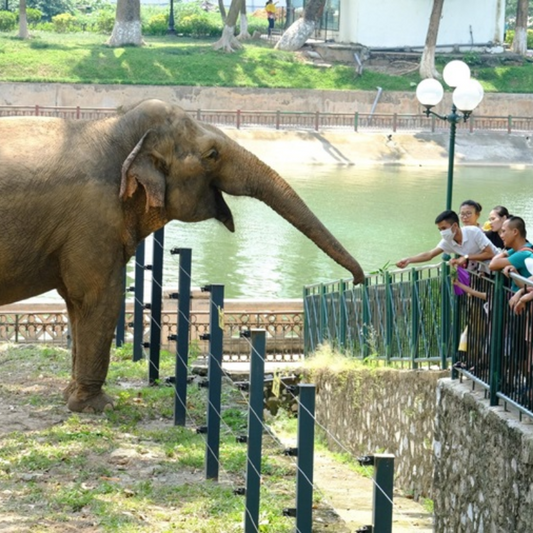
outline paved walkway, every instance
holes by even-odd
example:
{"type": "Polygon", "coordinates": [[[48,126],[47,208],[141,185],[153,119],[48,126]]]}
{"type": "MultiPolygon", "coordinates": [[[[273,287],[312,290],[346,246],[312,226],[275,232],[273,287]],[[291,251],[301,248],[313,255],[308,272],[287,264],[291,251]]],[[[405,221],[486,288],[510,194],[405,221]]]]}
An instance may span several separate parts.
{"type": "MultiPolygon", "coordinates": [[[[348,531],[352,532],[364,526],[372,524],[372,513],[374,482],[333,459],[330,454],[326,452],[316,451],[314,458],[314,483],[318,491],[346,524],[348,531]]],[[[393,497],[393,533],[433,533],[433,517],[422,505],[396,491],[393,497]]],[[[272,372],[276,369],[282,369],[288,373],[297,370],[297,363],[266,362],[265,373],[272,372]]],[[[232,375],[249,373],[249,363],[223,363],[223,368],[232,375]]],[[[296,440],[279,437],[285,447],[296,447],[296,440]]],[[[370,466],[369,474],[373,475],[373,470],[370,466]]]]}

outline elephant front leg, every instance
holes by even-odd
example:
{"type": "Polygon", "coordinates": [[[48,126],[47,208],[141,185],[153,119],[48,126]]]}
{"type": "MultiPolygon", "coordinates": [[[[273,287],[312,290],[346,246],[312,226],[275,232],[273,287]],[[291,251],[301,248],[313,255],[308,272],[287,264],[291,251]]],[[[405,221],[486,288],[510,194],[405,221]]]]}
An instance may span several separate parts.
{"type": "Polygon", "coordinates": [[[75,334],[73,358],[73,379],[65,391],[68,395],[67,406],[69,410],[77,412],[93,412],[98,413],[113,407],[113,399],[102,390],[108,371],[110,359],[110,351],[121,303],[121,289],[122,283],[117,283],[117,287],[111,287],[97,298],[84,298],[85,303],[80,306],[73,303],[74,326],[73,330],[75,334]],[[86,302],[93,299],[91,303],[86,302]]]}

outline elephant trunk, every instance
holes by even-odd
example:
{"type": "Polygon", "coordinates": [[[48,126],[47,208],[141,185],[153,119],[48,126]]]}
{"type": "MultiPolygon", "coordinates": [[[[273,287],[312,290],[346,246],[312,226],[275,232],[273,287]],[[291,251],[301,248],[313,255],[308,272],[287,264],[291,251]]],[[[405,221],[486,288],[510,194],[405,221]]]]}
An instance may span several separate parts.
{"type": "Polygon", "coordinates": [[[262,201],[293,225],[305,235],[336,262],[351,272],[355,284],[361,283],[364,279],[364,273],[360,265],[320,221],[287,182],[272,169],[253,155],[244,150],[246,161],[239,158],[239,168],[232,167],[232,173],[226,173],[217,180],[217,185],[222,191],[235,196],[250,196],[262,201]]]}

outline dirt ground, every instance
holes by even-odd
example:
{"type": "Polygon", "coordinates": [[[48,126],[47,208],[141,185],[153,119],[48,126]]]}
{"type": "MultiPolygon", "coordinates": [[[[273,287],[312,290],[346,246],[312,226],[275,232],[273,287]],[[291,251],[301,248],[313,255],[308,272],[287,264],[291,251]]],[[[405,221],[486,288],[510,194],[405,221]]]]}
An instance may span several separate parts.
{"type": "MultiPolygon", "coordinates": [[[[8,358],[0,345],[0,370],[2,377],[0,384],[0,446],[6,442],[6,436],[15,432],[22,434],[35,433],[66,423],[71,415],[63,405],[60,392],[65,385],[64,380],[56,378],[47,371],[35,378],[34,363],[23,358],[17,361],[11,350],[8,358]]],[[[316,453],[314,467],[315,492],[320,493],[321,505],[314,513],[315,531],[347,533],[372,523],[372,504],[373,482],[334,460],[327,453],[316,453]]],[[[72,469],[55,468],[49,470],[15,473],[18,478],[16,484],[0,486],[0,532],[5,533],[19,533],[42,531],[57,533],[80,531],[86,533],[102,531],[92,515],[81,509],[64,521],[46,518],[45,502],[24,503],[14,507],[13,503],[17,491],[24,492],[26,484],[40,484],[46,487],[60,487],[74,483],[72,469]]],[[[149,477],[153,483],[175,486],[202,483],[204,471],[187,470],[176,474],[158,475],[158,463],[164,459],[164,454],[146,445],[142,452],[135,446],[132,435],[124,434],[121,438],[120,447],[109,454],[89,453],[87,470],[95,472],[107,471],[106,479],[121,486],[125,493],[133,480],[149,477]]],[[[393,532],[399,533],[432,531],[432,518],[421,505],[395,492],[393,532]]],[[[150,531],[166,531],[167,524],[184,519],[177,510],[165,508],[164,524],[150,531]]],[[[169,420],[140,421],[152,430],[169,428],[169,420]]],[[[135,516],[140,521],[152,519],[158,511],[148,504],[144,516],[135,516]]],[[[87,415],[87,421],[95,420],[95,415],[87,415]]],[[[125,383],[124,387],[133,387],[135,383],[125,383]]],[[[84,489],[91,490],[92,481],[84,489]]]]}

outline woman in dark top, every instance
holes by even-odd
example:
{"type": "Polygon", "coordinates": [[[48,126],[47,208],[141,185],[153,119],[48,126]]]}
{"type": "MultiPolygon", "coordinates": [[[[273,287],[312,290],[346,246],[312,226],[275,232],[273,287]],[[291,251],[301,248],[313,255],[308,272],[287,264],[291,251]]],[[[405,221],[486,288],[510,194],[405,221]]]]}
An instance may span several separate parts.
{"type": "Polygon", "coordinates": [[[507,219],[511,217],[507,209],[503,206],[496,206],[490,211],[489,218],[490,230],[485,232],[488,239],[497,247],[502,250],[505,248],[504,244],[499,234],[501,230],[503,224],[507,219]]]}

